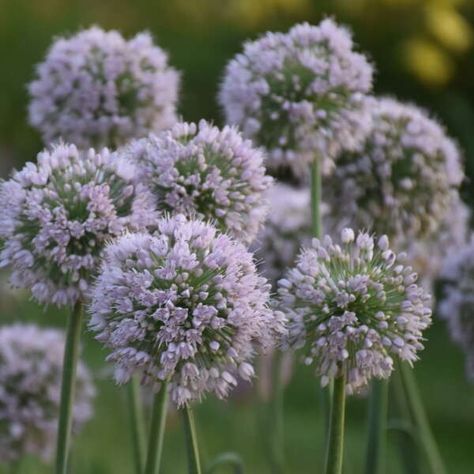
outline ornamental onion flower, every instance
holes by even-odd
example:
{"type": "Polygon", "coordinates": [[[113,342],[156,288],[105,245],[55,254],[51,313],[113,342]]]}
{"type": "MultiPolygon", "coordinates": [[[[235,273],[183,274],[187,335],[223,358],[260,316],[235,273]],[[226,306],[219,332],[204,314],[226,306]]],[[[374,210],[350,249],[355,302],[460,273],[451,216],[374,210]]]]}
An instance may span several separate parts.
{"type": "Polygon", "coordinates": [[[328,384],[330,380],[342,375],[346,376],[346,389],[349,393],[365,388],[372,377],[388,378],[392,372],[394,356],[412,364],[417,358],[417,352],[423,349],[422,333],[431,323],[430,296],[416,284],[417,276],[409,266],[404,265],[402,256],[397,256],[389,248],[389,240],[385,235],[376,240],[368,234],[360,231],[356,237],[353,230],[346,228],[341,233],[341,245],[335,244],[328,235],[321,241],[314,238],[311,246],[302,250],[298,257],[296,267],[288,271],[286,278],[279,281],[279,297],[289,321],[289,344],[295,348],[304,348],[305,364],[314,364],[323,386],[328,384]]]}
{"type": "Polygon", "coordinates": [[[316,26],[305,23],[294,26],[288,33],[268,33],[255,41],[245,43],[243,52],[235,57],[227,66],[219,97],[228,123],[237,124],[245,135],[269,151],[269,167],[290,166],[298,175],[306,171],[309,163],[318,158],[324,160],[324,168],[328,169],[343,144],[350,148],[356,148],[368,130],[370,116],[363,96],[372,89],[372,67],[364,56],[354,51],[351,34],[328,18],[316,26]]]}
{"type": "Polygon", "coordinates": [[[271,184],[271,178],[265,175],[262,152],[252,146],[251,142],[243,139],[236,129],[229,127],[219,129],[202,120],[198,124],[178,123],[170,130],[144,139],[133,141],[122,153],[128,159],[136,163],[141,170],[141,177],[154,194],[158,209],[172,213],[179,213],[213,222],[221,232],[228,232],[230,236],[249,243],[254,239],[261,226],[266,215],[267,205],[264,194],[271,184]]]}
{"type": "Polygon", "coordinates": [[[255,251],[256,260],[261,263],[261,269],[264,276],[274,284],[280,279],[288,266],[292,266],[300,248],[304,243],[310,243],[311,223],[310,193],[308,188],[295,188],[285,184],[277,183],[267,192],[270,205],[267,221],[252,247],[255,251]]]}
{"type": "Polygon", "coordinates": [[[371,111],[373,116],[372,129],[364,143],[355,151],[345,151],[338,157],[338,165],[333,175],[326,180],[325,198],[330,208],[330,213],[334,219],[361,228],[368,228],[379,234],[386,233],[393,239],[406,242],[414,238],[419,239],[427,237],[436,231],[457,198],[458,188],[463,178],[459,152],[455,143],[447,137],[444,129],[423,111],[415,106],[403,104],[388,98],[375,99],[371,111]]]}
{"type": "MultiPolygon", "coordinates": [[[[53,329],[42,329],[34,325],[14,324],[15,325],[0,327],[0,462],[12,463],[28,455],[36,455],[48,462],[54,450],[57,427],[61,380],[61,371],[64,347],[64,336],[61,331],[53,329]]],[[[84,364],[78,363],[76,380],[76,398],[73,410],[73,425],[76,432],[92,417],[92,401],[95,393],[90,374],[84,364]]]]}
{"type": "Polygon", "coordinates": [[[439,313],[447,322],[452,339],[462,348],[466,355],[466,369],[469,378],[474,382],[474,235],[472,235],[469,243],[457,250],[447,255],[445,261],[441,276],[445,283],[442,296],[439,303],[439,313]]]}
{"type": "Polygon", "coordinates": [[[100,255],[105,242],[127,230],[142,230],[156,221],[152,196],[136,179],[135,167],[122,159],[113,158],[106,148],[99,153],[91,149],[87,152],[78,150],[74,145],[60,144],[40,153],[36,164],[28,163],[9,180],[0,184],[0,238],[4,238],[4,245],[0,255],[0,267],[12,266],[11,284],[16,287],[31,289],[33,297],[39,302],[60,305],[72,305],[86,296],[91,278],[98,268],[100,255]]]}
{"type": "Polygon", "coordinates": [[[258,276],[251,255],[241,244],[224,234],[219,234],[213,226],[200,221],[186,220],[183,215],[159,220],[157,235],[140,233],[125,235],[105,249],[103,266],[95,287],[90,311],[92,315],[90,326],[99,341],[112,350],[107,360],[114,362],[116,367],[115,379],[119,383],[126,383],[134,373],[141,373],[143,383],[154,387],[165,381],[169,384],[171,399],[180,406],[200,398],[207,392],[212,392],[222,399],[236,383],[237,374],[247,381],[255,374],[252,362],[256,343],[268,347],[272,345],[274,336],[283,331],[282,315],[268,309],[269,287],[264,278],[258,276]]]}
{"type": "Polygon", "coordinates": [[[435,280],[439,277],[446,258],[468,243],[469,237],[469,228],[470,210],[463,202],[459,196],[456,196],[449,211],[447,213],[438,230],[428,238],[421,240],[414,239],[407,242],[405,246],[408,257],[415,270],[420,276],[420,282],[428,289],[432,289],[435,280]]]}
{"type": "Polygon", "coordinates": [[[30,97],[29,116],[31,125],[39,130],[46,145],[59,138],[83,148],[108,146],[117,147],[130,139],[145,136],[150,132],[169,128],[176,120],[175,111],[179,82],[179,74],[168,65],[167,54],[153,43],[151,36],[147,33],[141,33],[127,41],[116,31],[104,31],[96,26],[68,38],[58,38],[50,48],[43,63],[37,66],[36,77],[29,86],[30,97]]]}

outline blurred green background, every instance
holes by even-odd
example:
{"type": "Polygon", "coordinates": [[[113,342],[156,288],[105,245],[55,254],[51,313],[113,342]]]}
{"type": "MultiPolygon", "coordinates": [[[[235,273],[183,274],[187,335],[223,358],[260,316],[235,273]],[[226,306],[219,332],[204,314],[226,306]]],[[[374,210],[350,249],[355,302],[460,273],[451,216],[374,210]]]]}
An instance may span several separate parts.
{"type": "MultiPolygon", "coordinates": [[[[214,98],[225,64],[241,47],[242,42],[267,30],[284,30],[298,21],[317,22],[327,14],[351,27],[362,50],[368,53],[377,68],[375,89],[377,93],[394,95],[401,99],[415,102],[429,109],[443,121],[464,150],[467,176],[463,191],[465,201],[474,205],[474,85],[474,0],[263,0],[0,0],[0,176],[6,177],[11,169],[33,159],[41,147],[38,134],[28,126],[26,119],[27,96],[26,85],[32,78],[34,64],[41,61],[53,37],[95,24],[120,30],[128,36],[146,28],[153,33],[158,44],[169,51],[171,63],[183,73],[180,113],[185,120],[212,119],[219,125],[223,119],[214,98]]],[[[435,319],[423,358],[416,371],[432,422],[450,473],[467,474],[474,472],[474,390],[464,379],[463,357],[449,339],[443,323],[435,319]]],[[[127,413],[124,408],[124,391],[115,387],[103,362],[105,353],[86,335],[83,351],[85,358],[94,369],[99,390],[96,405],[97,416],[80,435],[74,455],[77,474],[130,474],[132,470],[127,413]]],[[[208,460],[223,450],[236,450],[244,456],[247,474],[268,473],[262,448],[267,434],[258,425],[260,406],[254,403],[255,395],[251,391],[224,403],[209,399],[196,410],[204,460],[208,460]]],[[[306,474],[319,472],[323,462],[322,430],[316,382],[307,369],[299,367],[288,391],[285,417],[287,473],[306,474]]],[[[65,312],[39,308],[20,293],[10,293],[2,279],[0,316],[5,323],[20,319],[35,321],[41,324],[64,326],[65,312]]],[[[365,435],[365,400],[352,398],[348,406],[346,474],[362,472],[365,435]]],[[[179,418],[172,416],[169,421],[164,457],[164,474],[184,473],[186,464],[179,418]]],[[[41,474],[51,471],[32,459],[22,466],[22,473],[41,474]]],[[[400,472],[397,452],[391,446],[387,474],[400,472]]]]}

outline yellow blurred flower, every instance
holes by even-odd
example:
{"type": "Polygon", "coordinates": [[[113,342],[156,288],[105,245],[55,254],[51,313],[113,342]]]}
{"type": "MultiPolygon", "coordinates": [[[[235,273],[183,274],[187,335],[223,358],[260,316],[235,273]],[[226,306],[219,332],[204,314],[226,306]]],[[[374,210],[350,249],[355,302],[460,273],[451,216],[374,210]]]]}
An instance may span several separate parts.
{"type": "Polygon", "coordinates": [[[434,86],[442,86],[449,82],[454,72],[454,66],[453,62],[447,53],[434,43],[426,39],[420,38],[413,38],[405,42],[402,46],[403,59],[407,68],[420,80],[425,83],[434,86]]]}
{"type": "Polygon", "coordinates": [[[435,3],[426,7],[426,18],[428,29],[443,45],[452,50],[461,52],[466,50],[471,46],[473,38],[473,32],[471,27],[467,21],[455,10],[448,6],[435,3]]]}

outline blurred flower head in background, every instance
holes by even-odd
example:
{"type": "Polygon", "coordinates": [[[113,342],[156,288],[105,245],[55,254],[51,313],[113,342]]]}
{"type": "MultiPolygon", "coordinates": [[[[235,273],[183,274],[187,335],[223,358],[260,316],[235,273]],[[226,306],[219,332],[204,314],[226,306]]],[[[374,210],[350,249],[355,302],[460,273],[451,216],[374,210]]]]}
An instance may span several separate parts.
{"type": "Polygon", "coordinates": [[[349,148],[355,148],[361,142],[369,128],[370,116],[363,96],[372,89],[372,67],[364,56],[354,51],[350,33],[328,18],[316,27],[305,23],[294,26],[288,33],[267,33],[259,39],[245,44],[243,53],[239,54],[228,64],[219,94],[219,100],[224,110],[227,122],[238,125],[245,135],[268,150],[268,167],[289,166],[299,176],[306,171],[309,163],[316,158],[323,161],[324,169],[329,170],[342,144],[349,148]]]}
{"type": "Polygon", "coordinates": [[[308,365],[314,365],[324,387],[335,377],[346,376],[346,388],[349,393],[363,389],[373,377],[388,378],[393,370],[393,359],[398,358],[411,364],[418,359],[417,352],[423,349],[423,331],[431,324],[430,296],[416,284],[417,275],[410,266],[404,264],[403,256],[398,257],[389,248],[388,238],[383,236],[376,240],[368,234],[361,232],[356,236],[353,230],[346,228],[341,231],[341,245],[335,244],[328,235],[321,241],[314,239],[311,246],[302,250],[298,257],[296,267],[288,271],[286,277],[279,281],[279,297],[289,321],[289,343],[291,347],[304,350],[304,362],[308,365]]]}
{"type": "Polygon", "coordinates": [[[99,341],[112,350],[107,360],[114,362],[116,367],[115,377],[118,383],[126,383],[134,373],[141,373],[143,383],[153,386],[169,380],[171,398],[179,406],[200,398],[208,391],[223,399],[237,383],[237,375],[247,381],[255,375],[252,363],[256,347],[270,348],[284,331],[283,315],[268,308],[269,286],[264,278],[258,276],[252,257],[242,244],[223,234],[219,234],[213,226],[200,221],[189,221],[181,215],[159,221],[157,235],[141,234],[126,235],[106,248],[103,267],[97,281],[90,310],[92,315],[90,326],[99,341]]]}
{"type": "Polygon", "coordinates": [[[249,140],[244,140],[236,129],[227,126],[220,130],[203,120],[198,124],[178,123],[171,130],[139,140],[134,141],[119,153],[136,164],[140,171],[141,178],[149,187],[155,197],[158,210],[173,213],[179,213],[213,222],[219,230],[247,243],[252,242],[262,225],[267,212],[267,203],[264,193],[270,186],[272,179],[265,175],[262,151],[254,147],[249,140]]]}
{"type": "MultiPolygon", "coordinates": [[[[59,408],[61,380],[64,345],[64,335],[61,331],[52,329],[42,329],[33,325],[13,324],[0,329],[0,462],[12,463],[27,455],[39,456],[46,461],[50,459],[55,447],[59,408]]],[[[95,393],[90,374],[86,367],[79,361],[76,374],[76,395],[73,410],[73,428],[76,433],[85,422],[92,418],[93,410],[92,403],[95,393]]]]}
{"type": "Polygon", "coordinates": [[[276,183],[267,194],[270,204],[267,221],[252,247],[255,251],[255,256],[264,276],[269,279],[273,286],[276,286],[277,280],[281,278],[287,267],[293,265],[296,257],[303,243],[309,244],[311,237],[311,215],[310,192],[308,187],[297,188],[281,183],[276,183]]]}
{"type": "Polygon", "coordinates": [[[81,148],[108,146],[114,148],[133,138],[139,138],[151,132],[169,128],[176,120],[175,111],[178,93],[179,74],[169,66],[166,53],[154,44],[149,33],[140,33],[127,42],[117,31],[104,31],[96,26],[68,38],[58,38],[51,47],[43,63],[37,66],[36,77],[29,86],[30,97],[29,116],[31,125],[41,132],[45,145],[60,138],[81,148]]]}
{"type": "Polygon", "coordinates": [[[344,151],[338,158],[338,164],[333,175],[327,179],[324,196],[330,208],[330,214],[335,221],[340,221],[340,225],[349,225],[388,234],[397,243],[429,236],[436,232],[459,196],[458,189],[464,177],[458,148],[438,123],[417,107],[400,103],[388,98],[374,99],[370,109],[373,117],[371,130],[365,141],[356,150],[344,151]]]}
{"type": "Polygon", "coordinates": [[[86,296],[91,279],[97,270],[105,242],[127,230],[142,230],[157,221],[152,195],[138,181],[135,167],[122,159],[114,158],[106,148],[99,153],[91,149],[87,152],[78,150],[74,145],[61,144],[39,153],[37,163],[27,163],[21,171],[15,172],[10,180],[0,183],[0,238],[5,240],[0,256],[0,267],[10,266],[12,270],[11,283],[16,287],[29,289],[36,300],[42,303],[52,303],[56,305],[71,305],[86,296]]]}
{"type": "Polygon", "coordinates": [[[445,283],[439,305],[439,313],[447,322],[452,339],[462,348],[466,355],[466,369],[469,378],[474,382],[474,235],[472,235],[468,244],[447,255],[441,276],[445,283]]]}

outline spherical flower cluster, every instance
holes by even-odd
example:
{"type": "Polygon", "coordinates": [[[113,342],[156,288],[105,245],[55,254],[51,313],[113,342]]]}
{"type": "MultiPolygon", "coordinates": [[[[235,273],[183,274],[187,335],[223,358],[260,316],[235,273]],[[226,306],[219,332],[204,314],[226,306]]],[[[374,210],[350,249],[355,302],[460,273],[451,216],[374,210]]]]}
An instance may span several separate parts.
{"type": "Polygon", "coordinates": [[[439,313],[447,322],[453,340],[462,348],[466,355],[466,359],[467,373],[470,379],[474,381],[474,234],[467,245],[447,255],[441,276],[445,283],[443,295],[439,304],[439,313]]]}
{"type": "Polygon", "coordinates": [[[314,364],[323,386],[334,378],[345,375],[348,393],[364,388],[372,377],[388,378],[393,371],[393,357],[412,363],[417,359],[417,352],[422,349],[422,333],[431,323],[430,297],[422,288],[416,285],[417,276],[410,266],[405,266],[389,247],[388,237],[382,236],[376,241],[368,234],[360,232],[356,237],[353,230],[345,228],[341,234],[341,245],[334,243],[328,235],[321,241],[314,239],[310,247],[302,250],[298,257],[297,264],[279,283],[279,294],[283,308],[289,320],[289,344],[296,348],[304,348],[306,364],[314,364]]]}
{"type": "Polygon", "coordinates": [[[277,183],[268,192],[270,206],[267,221],[252,247],[255,253],[258,262],[260,262],[263,275],[276,285],[277,280],[281,278],[287,267],[293,265],[299,250],[303,244],[310,242],[311,226],[311,214],[310,193],[308,188],[295,188],[285,184],[277,183]]]}
{"type": "MultiPolygon", "coordinates": [[[[55,446],[59,408],[64,341],[63,332],[52,329],[41,329],[33,325],[16,324],[0,328],[0,460],[5,463],[17,461],[26,455],[34,455],[46,460],[50,458],[55,446]]],[[[75,432],[92,416],[92,401],[95,391],[87,368],[80,361],[77,368],[76,396],[73,411],[73,423],[75,432]]]]}
{"type": "Polygon", "coordinates": [[[28,163],[8,181],[0,184],[0,238],[4,238],[4,245],[0,255],[0,267],[12,266],[11,283],[17,287],[31,289],[34,298],[40,302],[61,305],[72,304],[86,296],[91,277],[98,268],[101,251],[106,241],[121,234],[126,230],[142,230],[156,221],[152,196],[136,179],[136,168],[122,159],[114,158],[105,148],[100,154],[91,149],[87,152],[80,151],[73,145],[59,145],[39,154],[37,164],[28,163]]]}
{"type": "Polygon", "coordinates": [[[346,151],[338,157],[338,165],[334,173],[326,182],[325,198],[335,219],[348,225],[371,229],[379,234],[385,233],[397,240],[401,238],[406,241],[413,238],[422,238],[436,231],[451,206],[463,177],[459,153],[455,144],[447,137],[443,128],[421,110],[413,106],[403,104],[387,98],[375,99],[371,109],[373,117],[371,133],[357,151],[346,151]]]}
{"type": "Polygon", "coordinates": [[[243,139],[233,127],[225,127],[221,130],[202,120],[198,125],[185,123],[176,124],[172,129],[161,134],[132,142],[123,152],[125,157],[136,163],[141,170],[142,179],[155,195],[158,209],[172,213],[178,213],[211,221],[222,231],[249,244],[254,239],[261,226],[266,215],[267,205],[264,195],[271,183],[271,178],[265,175],[262,152],[252,146],[251,142],[243,139]]]}
{"type": "Polygon", "coordinates": [[[404,245],[410,261],[416,271],[420,276],[421,283],[428,289],[432,288],[435,280],[440,274],[445,259],[458,249],[466,245],[469,238],[469,227],[470,213],[469,209],[457,195],[453,201],[452,205],[447,213],[438,230],[427,239],[419,240],[414,239],[408,242],[404,245]]]}
{"type": "Polygon", "coordinates": [[[116,364],[116,381],[122,383],[127,382],[133,373],[141,373],[143,382],[153,387],[167,380],[172,400],[179,406],[200,398],[207,392],[212,392],[222,399],[237,382],[236,375],[248,381],[254,374],[252,360],[256,344],[271,346],[276,335],[283,332],[283,318],[281,314],[268,309],[269,285],[256,272],[252,256],[241,244],[224,234],[217,233],[215,227],[200,221],[187,221],[182,215],[160,220],[156,235],[139,233],[126,235],[106,248],[103,267],[96,284],[91,309],[92,318],[90,324],[98,339],[113,351],[107,359],[116,364]]]}
{"type": "Polygon", "coordinates": [[[166,129],[175,122],[175,107],[178,93],[179,77],[177,72],[169,66],[166,53],[153,44],[150,34],[140,33],[127,42],[117,31],[104,31],[97,27],[93,27],[68,38],[58,38],[49,51],[44,62],[37,67],[37,77],[29,86],[31,101],[29,109],[30,123],[41,132],[46,144],[61,138],[82,148],[107,146],[116,147],[132,138],[144,136],[151,131],[166,129]]]}
{"type": "Polygon", "coordinates": [[[239,54],[228,64],[219,95],[228,122],[240,126],[246,136],[269,151],[269,166],[290,166],[297,174],[306,171],[308,165],[316,156],[324,159],[324,168],[328,169],[343,144],[348,147],[356,147],[368,131],[370,117],[364,95],[371,90],[372,68],[364,56],[354,51],[350,33],[327,18],[318,25],[300,24],[290,29],[288,33],[268,33],[256,41],[245,44],[243,53],[239,54]]]}

